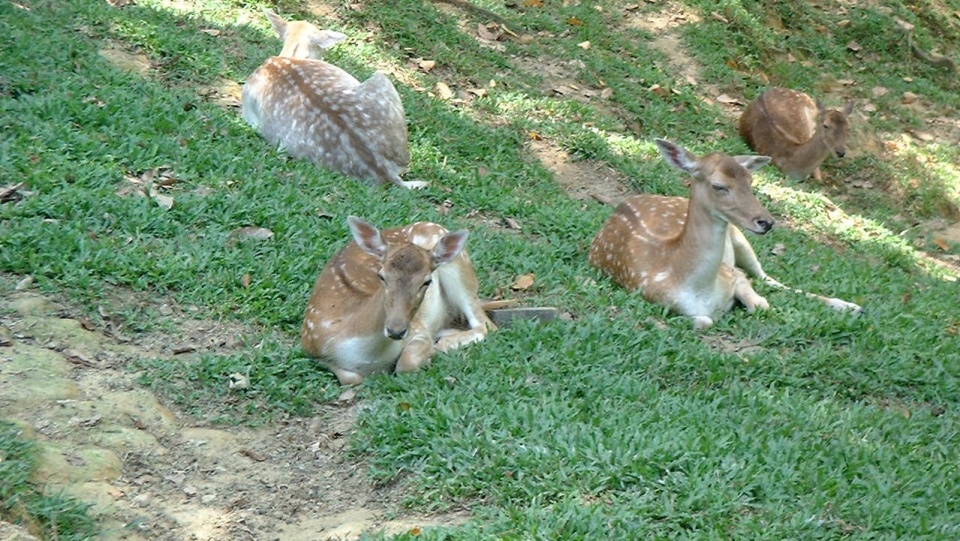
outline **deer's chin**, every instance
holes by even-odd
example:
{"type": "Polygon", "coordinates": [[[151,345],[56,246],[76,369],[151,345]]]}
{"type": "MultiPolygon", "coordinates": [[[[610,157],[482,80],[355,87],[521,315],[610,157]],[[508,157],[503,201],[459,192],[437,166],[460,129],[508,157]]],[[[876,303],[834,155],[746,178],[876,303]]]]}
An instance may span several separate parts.
{"type": "Polygon", "coordinates": [[[769,232],[772,228],[773,227],[766,229],[750,227],[746,227],[747,230],[756,235],[760,236],[764,235],[769,232]]]}

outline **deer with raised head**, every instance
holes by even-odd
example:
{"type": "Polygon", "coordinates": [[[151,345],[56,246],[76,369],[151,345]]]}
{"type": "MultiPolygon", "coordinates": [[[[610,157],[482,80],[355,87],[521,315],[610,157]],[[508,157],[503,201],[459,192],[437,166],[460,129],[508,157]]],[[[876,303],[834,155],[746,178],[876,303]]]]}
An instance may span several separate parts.
{"type": "Polygon", "coordinates": [[[774,219],[752,192],[752,172],[771,161],[767,156],[731,156],[721,153],[712,153],[699,157],[680,146],[657,138],[656,144],[661,154],[670,165],[688,173],[692,178],[689,198],[644,194],[632,196],[619,205],[594,239],[589,252],[589,262],[626,289],[640,291],[645,299],[666,306],[677,313],[692,317],[695,329],[713,325],[714,319],[730,310],[736,300],[750,311],[769,308],[768,301],[753,290],[747,275],[762,279],[771,286],[795,291],[824,302],[834,309],[860,312],[860,306],[841,300],[807,293],[785,286],[765,273],[748,241],[738,227],[762,236],[774,226],[774,219]]]}
{"type": "Polygon", "coordinates": [[[428,363],[436,350],[444,351],[484,339],[488,331],[496,328],[481,308],[475,271],[465,248],[468,232],[464,230],[449,232],[438,224],[423,222],[384,231],[352,215],[347,220],[354,239],[327,263],[316,281],[306,310],[301,332],[302,345],[308,354],[317,358],[337,376],[341,384],[358,384],[369,375],[393,369],[397,372],[411,372],[428,363]]]}
{"type": "Polygon", "coordinates": [[[286,21],[271,11],[263,10],[283,42],[281,55],[268,58],[247,80],[242,91],[242,116],[267,142],[285,152],[358,179],[370,180],[378,184],[389,182],[407,188],[422,188],[428,184],[422,181],[403,181],[400,176],[410,162],[407,127],[401,99],[394,86],[384,74],[378,72],[362,83],[340,68],[322,60],[323,52],[345,38],[342,33],[324,30],[304,21],[286,21]]]}
{"type": "Polygon", "coordinates": [[[847,102],[842,110],[826,109],[821,102],[799,91],[777,87],[766,90],[746,107],[739,120],[739,132],[750,148],[760,154],[770,156],[774,165],[790,178],[802,181],[812,174],[817,181],[821,179],[820,165],[831,153],[842,159],[846,153],[846,140],[849,129],[848,117],[853,110],[853,101],[847,102]]]}

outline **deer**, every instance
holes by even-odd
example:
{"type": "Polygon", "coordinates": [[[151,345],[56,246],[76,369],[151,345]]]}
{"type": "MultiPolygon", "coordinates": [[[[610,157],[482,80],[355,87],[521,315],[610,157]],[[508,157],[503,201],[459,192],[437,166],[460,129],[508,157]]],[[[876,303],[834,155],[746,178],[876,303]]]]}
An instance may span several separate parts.
{"type": "Polygon", "coordinates": [[[771,286],[800,293],[825,303],[833,309],[860,314],[861,306],[840,299],[824,297],[786,286],[765,273],[753,249],[739,227],[758,235],[763,235],[770,231],[775,221],[752,191],[753,172],[772,161],[769,157],[756,155],[732,156],[719,152],[698,156],[677,144],[657,138],[655,143],[661,155],[671,166],[687,173],[692,179],[689,198],[648,194],[631,195],[618,206],[595,237],[589,251],[589,263],[629,291],[639,290],[644,299],[691,318],[695,329],[704,329],[714,324],[715,319],[731,310],[735,302],[742,304],[748,312],[769,309],[769,302],[753,289],[748,276],[761,279],[771,286]]]}
{"type": "Polygon", "coordinates": [[[328,261],[316,281],[305,312],[300,341],[307,354],[316,358],[334,373],[342,385],[360,384],[367,376],[393,369],[395,373],[413,372],[429,363],[435,351],[445,352],[463,345],[483,340],[496,327],[483,310],[478,297],[478,282],[474,267],[466,250],[467,230],[448,231],[436,223],[422,222],[382,231],[358,217],[350,216],[347,221],[353,240],[328,261]]]}
{"type": "Polygon", "coordinates": [[[342,33],[319,28],[305,21],[287,21],[266,8],[264,12],[283,44],[280,54],[267,59],[247,79],[242,91],[242,118],[271,145],[288,154],[355,178],[381,184],[389,182],[408,189],[418,189],[429,185],[423,181],[403,181],[400,176],[409,164],[408,134],[403,106],[397,90],[383,73],[377,72],[363,83],[342,69],[321,59],[325,51],[347,37],[342,33]]]}
{"type": "Polygon", "coordinates": [[[846,141],[849,129],[848,118],[853,109],[853,101],[848,101],[842,110],[826,109],[820,100],[815,101],[805,93],[780,87],[773,87],[766,90],[748,104],[739,119],[739,133],[751,149],[760,154],[770,156],[774,165],[789,178],[800,181],[807,179],[811,174],[817,181],[823,178],[819,167],[831,153],[842,159],[846,153],[846,141]]]}

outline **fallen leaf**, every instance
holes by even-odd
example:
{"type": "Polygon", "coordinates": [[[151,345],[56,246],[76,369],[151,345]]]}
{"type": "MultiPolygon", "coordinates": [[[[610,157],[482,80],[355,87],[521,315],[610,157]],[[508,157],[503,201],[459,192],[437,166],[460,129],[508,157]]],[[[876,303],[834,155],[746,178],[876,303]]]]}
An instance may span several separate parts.
{"type": "Polygon", "coordinates": [[[466,91],[478,97],[482,97],[487,95],[487,90],[482,88],[471,88],[473,89],[469,89],[466,91]]]}
{"type": "Polygon", "coordinates": [[[585,42],[578,43],[577,46],[584,50],[586,50],[590,49],[591,45],[590,41],[583,41],[585,42]]]}
{"type": "Polygon", "coordinates": [[[399,410],[404,412],[409,411],[412,407],[410,403],[405,402],[401,402],[399,403],[398,404],[398,408],[399,410]]]}
{"type": "Polygon", "coordinates": [[[477,25],[477,33],[480,38],[487,41],[497,41],[502,37],[503,33],[499,26],[495,24],[487,25],[481,23],[477,25]]]}
{"type": "Polygon", "coordinates": [[[270,230],[262,227],[251,226],[234,229],[228,236],[227,243],[228,246],[232,246],[238,242],[244,240],[268,240],[273,237],[274,233],[270,230]]]}
{"type": "Polygon", "coordinates": [[[21,200],[23,196],[18,191],[24,186],[23,182],[9,186],[0,187],[0,203],[13,202],[21,200]]]}
{"type": "Polygon", "coordinates": [[[876,86],[871,89],[871,93],[873,97],[881,97],[888,93],[889,90],[887,88],[880,86],[876,86]]]}
{"type": "Polygon", "coordinates": [[[265,455],[254,450],[244,448],[239,451],[239,453],[257,462],[264,462],[267,458],[265,455]]]}
{"type": "Polygon", "coordinates": [[[949,243],[943,239],[939,238],[935,238],[931,241],[943,252],[949,251],[950,247],[949,243]]]}
{"type": "Polygon", "coordinates": [[[247,288],[249,288],[251,284],[251,277],[249,273],[245,273],[241,278],[241,283],[242,287],[247,288]]]}
{"type": "Polygon", "coordinates": [[[511,229],[519,231],[521,227],[518,221],[510,217],[504,217],[503,220],[507,227],[511,229]]]}
{"type": "Polygon", "coordinates": [[[715,12],[711,12],[710,16],[714,19],[725,24],[729,24],[729,20],[719,13],[714,11],[715,12]]]}
{"type": "Polygon", "coordinates": [[[936,138],[933,134],[919,130],[909,129],[909,133],[917,139],[924,142],[928,142],[932,141],[936,138]]]}
{"type": "Polygon", "coordinates": [[[572,26],[582,26],[583,24],[581,20],[575,17],[569,17],[566,23],[572,26]]]}
{"type": "Polygon", "coordinates": [[[346,403],[351,401],[356,398],[356,390],[351,387],[341,393],[337,400],[340,403],[346,403]]]}
{"type": "Polygon", "coordinates": [[[517,277],[514,282],[511,286],[511,289],[516,290],[526,290],[533,286],[535,279],[535,274],[529,273],[517,277]]]}
{"type": "Polygon", "coordinates": [[[182,490],[185,495],[189,497],[191,497],[195,496],[198,492],[196,488],[191,485],[185,485],[182,490]]]}
{"type": "Polygon", "coordinates": [[[776,243],[772,249],[771,248],[771,253],[774,255],[779,256],[785,253],[785,245],[782,243],[776,243]]]}
{"type": "Polygon", "coordinates": [[[211,36],[219,36],[221,33],[221,31],[217,29],[205,28],[206,29],[201,29],[200,31],[207,34],[211,36]]]}
{"type": "Polygon", "coordinates": [[[414,527],[409,530],[409,535],[414,536],[419,536],[422,530],[418,527],[414,527]]]}
{"type": "Polygon", "coordinates": [[[523,0],[522,5],[524,7],[534,7],[539,8],[543,7],[544,3],[543,0],[523,0]]]}
{"type": "Polygon", "coordinates": [[[122,499],[125,495],[124,491],[116,487],[110,486],[107,490],[108,494],[115,499],[122,499]]]}
{"type": "Polygon", "coordinates": [[[904,104],[911,104],[917,101],[918,97],[915,93],[909,91],[905,91],[902,96],[901,101],[904,104]]]}
{"type": "Polygon", "coordinates": [[[441,99],[448,100],[454,96],[454,92],[450,88],[448,85],[442,82],[437,82],[436,87],[437,91],[441,99]]]}
{"type": "Polygon", "coordinates": [[[847,49],[853,52],[858,52],[863,48],[855,41],[851,41],[846,44],[847,49]]]}
{"type": "Polygon", "coordinates": [[[613,90],[609,87],[607,87],[601,90],[600,95],[601,99],[607,100],[611,98],[613,95],[613,90]]]}
{"type": "Polygon", "coordinates": [[[432,60],[422,60],[418,63],[418,67],[425,72],[428,72],[434,68],[436,64],[436,62],[432,60]]]}
{"type": "Polygon", "coordinates": [[[716,97],[716,101],[724,104],[733,105],[742,105],[745,103],[738,98],[732,97],[724,93],[716,97]]]}
{"type": "Polygon", "coordinates": [[[149,192],[150,195],[157,204],[157,205],[166,210],[170,210],[174,204],[174,198],[160,193],[155,186],[151,186],[149,192]]]}
{"type": "Polygon", "coordinates": [[[669,95],[670,91],[658,84],[655,84],[648,88],[649,91],[659,96],[664,97],[669,95]]]}
{"type": "Polygon", "coordinates": [[[33,283],[35,279],[31,275],[27,275],[27,276],[17,282],[15,286],[15,291],[20,291],[28,289],[33,283]]]}

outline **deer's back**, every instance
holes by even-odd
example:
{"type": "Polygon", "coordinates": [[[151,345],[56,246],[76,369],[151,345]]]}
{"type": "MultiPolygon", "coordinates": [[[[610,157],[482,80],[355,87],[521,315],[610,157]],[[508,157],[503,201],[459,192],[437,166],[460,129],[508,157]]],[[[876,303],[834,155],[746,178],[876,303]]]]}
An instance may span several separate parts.
{"type": "Polygon", "coordinates": [[[773,157],[789,155],[798,147],[806,144],[812,140],[816,133],[818,110],[815,102],[807,94],[789,89],[775,87],[766,90],[749,104],[740,118],[739,129],[741,135],[752,149],[759,153],[773,157]]]}
{"type": "Polygon", "coordinates": [[[342,69],[319,60],[271,57],[250,76],[243,90],[243,116],[269,143],[296,157],[303,158],[353,177],[381,182],[389,181],[405,169],[409,163],[406,121],[399,95],[386,77],[378,73],[362,84],[342,69]]]}
{"type": "Polygon", "coordinates": [[[662,285],[669,280],[670,255],[684,227],[689,202],[687,198],[643,194],[630,197],[618,206],[595,238],[591,246],[589,257],[590,262],[622,286],[630,290],[643,289],[646,293],[655,291],[655,285],[662,285]]]}

